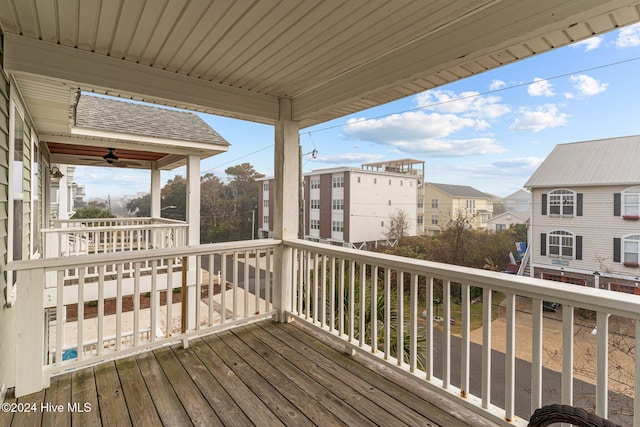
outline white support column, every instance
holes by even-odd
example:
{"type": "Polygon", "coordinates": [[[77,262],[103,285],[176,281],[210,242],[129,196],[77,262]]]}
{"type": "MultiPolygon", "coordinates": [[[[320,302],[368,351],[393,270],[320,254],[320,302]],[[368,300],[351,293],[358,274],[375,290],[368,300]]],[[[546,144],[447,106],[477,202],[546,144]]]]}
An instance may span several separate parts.
{"type": "MultiPolygon", "coordinates": [[[[283,240],[296,238],[298,230],[299,188],[299,150],[298,123],[291,120],[292,115],[290,99],[280,99],[279,112],[279,117],[275,127],[275,140],[274,161],[275,179],[274,198],[274,238],[283,240]]],[[[285,322],[290,320],[286,313],[292,311],[292,290],[294,283],[292,250],[279,247],[275,250],[274,275],[274,296],[273,301],[274,307],[277,311],[276,321],[285,322]]]]}
{"type": "MultiPolygon", "coordinates": [[[[188,223],[188,228],[187,245],[200,245],[200,157],[196,155],[189,155],[187,159],[187,182],[186,219],[188,223]]],[[[195,289],[195,276],[200,273],[196,269],[195,257],[189,257],[188,264],[187,282],[188,288],[188,316],[187,329],[194,329],[196,326],[196,306],[199,302],[195,289]]]]}
{"type": "Polygon", "coordinates": [[[151,218],[161,218],[161,171],[158,169],[151,169],[151,207],[150,214],[151,218]]]}
{"type": "MultiPolygon", "coordinates": [[[[17,276],[16,321],[16,379],[15,394],[18,398],[42,390],[45,385],[45,380],[43,376],[43,366],[45,345],[44,340],[44,308],[42,291],[45,278],[44,269],[37,269],[18,271],[17,276]]],[[[55,357],[62,357],[60,348],[55,357]]]]}

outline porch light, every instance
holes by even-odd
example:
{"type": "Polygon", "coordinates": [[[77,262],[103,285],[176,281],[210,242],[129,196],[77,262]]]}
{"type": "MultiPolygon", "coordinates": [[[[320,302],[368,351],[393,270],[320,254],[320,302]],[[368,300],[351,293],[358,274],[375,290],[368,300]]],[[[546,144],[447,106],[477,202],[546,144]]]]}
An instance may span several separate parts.
{"type": "Polygon", "coordinates": [[[64,176],[58,167],[53,167],[50,171],[51,176],[58,179],[62,178],[64,176]]]}

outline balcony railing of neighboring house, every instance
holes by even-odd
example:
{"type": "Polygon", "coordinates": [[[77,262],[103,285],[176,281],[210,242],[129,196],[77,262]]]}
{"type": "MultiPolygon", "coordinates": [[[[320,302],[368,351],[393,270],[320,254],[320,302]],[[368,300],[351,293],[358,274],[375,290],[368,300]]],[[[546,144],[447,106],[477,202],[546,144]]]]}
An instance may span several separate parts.
{"type": "MultiPolygon", "coordinates": [[[[597,326],[587,335],[596,341],[595,408],[597,415],[607,417],[609,395],[608,360],[611,343],[609,335],[609,318],[611,314],[629,319],[635,327],[636,346],[640,337],[640,299],[602,290],[577,286],[563,286],[537,279],[361,251],[297,240],[282,243],[292,251],[295,274],[292,316],[310,323],[343,340],[347,351],[358,349],[373,357],[386,361],[391,367],[423,381],[425,385],[501,424],[527,425],[515,412],[516,393],[531,396],[530,413],[543,405],[543,301],[552,301],[562,304],[562,363],[558,390],[562,403],[573,404],[575,314],[580,308],[597,312],[597,326]],[[496,385],[492,371],[492,297],[496,291],[507,296],[501,306],[506,318],[506,341],[504,359],[504,384],[496,385]],[[481,354],[470,352],[471,291],[473,287],[482,289],[482,335],[481,354]],[[516,384],[516,345],[531,345],[530,361],[531,384],[516,384]],[[516,335],[516,297],[525,297],[531,300],[531,323],[527,322],[530,336],[523,336],[521,328],[516,335]],[[452,306],[458,303],[461,311],[460,339],[452,336],[452,306]],[[504,401],[497,404],[490,399],[492,387],[504,388],[504,401]],[[482,370],[470,370],[472,356],[474,362],[481,358],[482,370]],[[459,343],[460,352],[452,350],[452,339],[459,343]],[[476,391],[470,389],[470,383],[481,384],[476,391]],[[456,380],[452,385],[452,371],[456,380]]],[[[640,388],[640,375],[631,375],[630,406],[634,406],[635,425],[640,425],[640,399],[633,400],[633,391],[640,388]]],[[[629,367],[633,373],[638,371],[637,360],[629,367]]],[[[553,386],[545,384],[545,393],[553,386]]]]}
{"type": "Polygon", "coordinates": [[[18,357],[16,395],[24,395],[48,386],[49,378],[56,374],[181,341],[186,344],[190,338],[271,317],[274,313],[271,302],[273,254],[279,241],[265,239],[252,241],[111,253],[14,262],[8,267],[17,273],[17,286],[16,312],[18,328],[17,352],[25,357],[18,357]],[[84,314],[90,307],[98,313],[90,319],[84,314]],[[66,274],[69,269],[77,273],[73,277],[66,274]],[[148,301],[148,308],[141,307],[141,301],[148,301]],[[70,309],[75,311],[72,320],[69,315],[70,309]],[[180,297],[179,307],[174,301],[180,297]]]}
{"type": "MultiPolygon", "coordinates": [[[[278,241],[269,239],[165,249],[13,262],[8,267],[17,272],[17,352],[17,396],[40,390],[54,374],[178,342],[188,345],[189,339],[273,316],[276,307],[271,303],[272,288],[283,286],[272,282],[271,270],[277,258],[291,267],[292,288],[277,291],[281,302],[292,304],[287,314],[343,341],[348,352],[357,350],[422,383],[427,387],[501,425],[526,425],[526,421],[516,413],[516,395],[530,395],[529,414],[542,405],[550,384],[543,385],[543,300],[561,303],[561,369],[558,385],[560,403],[573,404],[575,325],[575,314],[580,308],[597,312],[593,338],[596,350],[595,413],[607,416],[610,391],[608,357],[612,345],[609,332],[609,314],[619,319],[632,319],[636,346],[640,337],[640,300],[625,294],[493,272],[350,249],[299,240],[278,241]],[[493,297],[497,291],[506,296],[499,309],[504,318],[505,334],[503,374],[495,371],[497,353],[492,345],[493,297]],[[530,345],[530,384],[516,383],[516,348],[525,344],[530,345]],[[472,305],[471,294],[479,289],[482,296],[480,343],[471,340],[472,305]],[[527,328],[516,331],[516,302],[525,296],[532,306],[527,328]],[[232,277],[224,291],[214,296],[214,276],[219,270],[222,278],[232,277]],[[76,306],[75,326],[68,330],[62,320],[67,306],[76,306]],[[84,319],[85,302],[97,304],[97,318],[84,319]],[[181,310],[173,307],[173,288],[181,290],[181,310]],[[456,326],[450,323],[454,305],[462,312],[456,326]],[[501,403],[492,398],[492,389],[505,389],[501,403]],[[62,280],[67,269],[78,270],[77,278],[62,280]],[[138,303],[144,295],[151,299],[148,312],[138,303]],[[116,300],[114,318],[107,311],[107,301],[116,300]],[[127,298],[133,299],[132,311],[125,312],[122,305],[127,298]],[[198,274],[205,263],[211,273],[205,280],[198,274]],[[244,287],[252,273],[260,285],[244,287]],[[59,277],[54,288],[45,285],[51,275],[59,277]],[[66,357],[50,357],[58,348],[68,352],[66,357]],[[89,336],[90,325],[95,328],[96,336],[89,336]],[[187,269],[176,267],[178,258],[187,269]],[[470,369],[477,362],[482,368],[470,369]],[[107,328],[115,322],[113,333],[107,328]]],[[[640,399],[631,399],[636,425],[640,424],[640,399]]],[[[630,396],[640,385],[640,375],[631,375],[630,396]]]]}

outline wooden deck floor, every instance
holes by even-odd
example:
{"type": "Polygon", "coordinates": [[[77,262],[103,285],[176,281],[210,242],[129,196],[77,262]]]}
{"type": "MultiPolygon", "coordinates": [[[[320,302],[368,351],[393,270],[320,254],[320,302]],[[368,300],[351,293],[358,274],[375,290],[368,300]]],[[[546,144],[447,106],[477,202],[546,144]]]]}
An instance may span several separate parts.
{"type": "Polygon", "coordinates": [[[9,395],[5,402],[21,404],[23,413],[0,412],[0,426],[160,426],[251,426],[312,426],[365,426],[369,425],[390,426],[487,426],[488,422],[386,369],[382,365],[361,356],[349,356],[339,351],[339,344],[309,327],[299,324],[277,324],[270,320],[193,340],[187,349],[177,346],[160,349],[52,378],[51,388],[16,400],[9,395]]]}

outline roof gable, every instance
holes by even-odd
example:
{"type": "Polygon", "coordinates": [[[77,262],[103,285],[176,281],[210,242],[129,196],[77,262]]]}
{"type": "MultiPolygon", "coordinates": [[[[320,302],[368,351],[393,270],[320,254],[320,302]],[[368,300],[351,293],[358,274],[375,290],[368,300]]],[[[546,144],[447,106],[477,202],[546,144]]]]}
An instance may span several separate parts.
{"type": "Polygon", "coordinates": [[[630,185],[640,183],[640,135],[616,138],[604,139],[557,145],[525,184],[527,188],[544,187],[569,186],[616,185],[630,185]]]}

